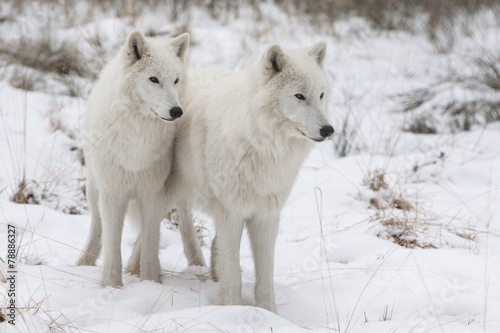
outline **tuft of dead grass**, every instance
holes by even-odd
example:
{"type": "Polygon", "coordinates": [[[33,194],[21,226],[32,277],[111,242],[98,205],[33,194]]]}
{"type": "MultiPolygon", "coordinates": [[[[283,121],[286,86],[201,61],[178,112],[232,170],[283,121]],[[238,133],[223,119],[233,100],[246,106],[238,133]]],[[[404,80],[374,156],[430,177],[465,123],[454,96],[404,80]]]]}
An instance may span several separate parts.
{"type": "Polygon", "coordinates": [[[391,204],[394,208],[404,211],[409,211],[414,209],[412,205],[407,201],[403,199],[400,199],[394,198],[391,204]]]}
{"type": "Polygon", "coordinates": [[[500,121],[500,101],[474,100],[475,101],[461,102],[454,101],[448,104],[444,110],[444,113],[448,113],[451,117],[452,127],[459,130],[470,131],[473,125],[479,124],[483,122],[486,124],[500,121]],[[484,121],[480,121],[478,118],[482,119],[484,121]]]}
{"type": "Polygon", "coordinates": [[[398,209],[404,211],[409,211],[414,209],[412,204],[410,204],[408,200],[402,198],[402,194],[398,194],[390,188],[385,179],[386,173],[381,170],[377,170],[372,172],[366,177],[364,181],[364,185],[368,187],[375,195],[369,199],[370,207],[379,210],[384,210],[392,208],[398,209]]]}
{"type": "Polygon", "coordinates": [[[474,62],[479,69],[478,71],[480,79],[483,83],[492,89],[500,91],[500,57],[495,57],[486,53],[485,53],[483,57],[475,57],[474,62]]]}
{"type": "Polygon", "coordinates": [[[421,114],[413,117],[403,129],[403,131],[408,132],[419,134],[437,134],[438,132],[436,128],[433,124],[434,120],[433,116],[428,114],[421,114]]]}
{"type": "MultiPolygon", "coordinates": [[[[369,220],[371,224],[370,229],[374,229],[374,233],[377,237],[388,240],[400,246],[412,249],[416,248],[427,249],[433,249],[443,247],[463,247],[473,251],[477,245],[478,239],[478,231],[470,227],[469,221],[458,221],[456,216],[437,215],[426,211],[422,204],[425,198],[415,193],[408,192],[406,188],[401,188],[401,184],[406,183],[401,177],[406,173],[398,173],[398,179],[391,178],[384,170],[370,171],[363,181],[366,190],[360,192],[359,199],[369,203],[369,220]]],[[[411,178],[406,181],[414,181],[413,175],[426,166],[435,165],[437,160],[445,161],[446,156],[443,152],[436,159],[413,168],[406,175],[411,178]]]]}
{"type": "Polygon", "coordinates": [[[342,126],[339,132],[336,131],[332,138],[334,150],[338,157],[342,158],[355,153],[359,152],[362,148],[357,139],[358,133],[357,127],[352,125],[350,119],[350,115],[351,114],[347,113],[344,118],[342,122],[342,126]]]}
{"type": "Polygon", "coordinates": [[[28,182],[23,179],[18,185],[17,189],[11,197],[10,200],[13,202],[20,204],[39,204],[39,200],[37,194],[36,196],[33,185],[38,187],[38,184],[33,181],[28,182]]]}
{"type": "Polygon", "coordinates": [[[416,90],[398,97],[402,98],[401,105],[402,110],[410,115],[403,128],[404,131],[425,134],[434,134],[439,132],[451,130],[451,132],[468,131],[477,125],[484,126],[490,123],[500,121],[500,51],[480,50],[477,55],[468,57],[474,71],[466,75],[452,71],[444,78],[426,88],[416,90]],[[450,100],[451,96],[451,101],[443,104],[443,101],[450,100]],[[461,91],[461,94],[456,94],[455,91],[461,91]],[[442,124],[439,129],[437,124],[442,124]],[[466,100],[462,96],[467,96],[466,100]]]}
{"type": "MultiPolygon", "coordinates": [[[[491,123],[500,121],[500,93],[492,88],[497,84],[493,75],[490,71],[489,73],[480,73],[477,77],[467,78],[457,78],[453,81],[445,81],[425,89],[409,93],[403,97],[402,106],[403,111],[410,114],[403,126],[403,131],[421,134],[435,134],[439,132],[450,132],[469,131],[475,126],[484,126],[491,123]],[[447,103],[441,102],[449,99],[452,89],[461,89],[471,96],[470,100],[453,99],[447,103]]],[[[497,82],[500,86],[500,75],[497,82]]]]}
{"type": "Polygon", "coordinates": [[[65,213],[72,215],[81,215],[81,211],[75,206],[70,206],[72,207],[69,207],[65,213]]]}
{"type": "Polygon", "coordinates": [[[85,76],[86,71],[84,65],[84,61],[76,45],[69,43],[64,43],[60,44],[52,40],[51,36],[47,34],[36,40],[31,40],[25,37],[20,38],[15,45],[0,43],[0,54],[7,56],[10,61],[17,64],[44,72],[50,72],[63,75],[74,74],[81,76],[85,76]]]}
{"type": "Polygon", "coordinates": [[[45,81],[44,77],[42,73],[36,71],[23,69],[16,67],[12,72],[8,80],[11,86],[18,89],[29,91],[34,91],[38,90],[39,86],[45,81]]]}
{"type": "Polygon", "coordinates": [[[85,159],[83,149],[82,147],[75,146],[70,148],[70,149],[72,152],[76,152],[78,161],[79,161],[82,166],[85,166],[85,159]]]}
{"type": "Polygon", "coordinates": [[[417,230],[422,227],[421,221],[417,219],[403,219],[392,217],[381,220],[380,224],[385,228],[385,232],[379,232],[376,236],[383,238],[390,238],[395,243],[403,247],[414,249],[412,248],[434,249],[438,247],[430,243],[422,242],[419,238],[419,233],[417,230]]]}
{"type": "MultiPolygon", "coordinates": [[[[209,231],[204,220],[195,217],[193,221],[196,233],[198,235],[198,239],[202,247],[207,245],[204,238],[209,235],[209,231]]],[[[179,218],[177,210],[175,208],[169,212],[165,218],[167,222],[167,226],[171,228],[178,229],[179,227],[179,218]]]]}
{"type": "Polygon", "coordinates": [[[387,189],[388,187],[387,183],[385,181],[385,172],[381,171],[375,171],[373,175],[371,177],[367,178],[366,183],[372,191],[378,192],[382,189],[387,189]]]}
{"type": "Polygon", "coordinates": [[[394,309],[394,303],[389,313],[389,305],[386,305],[384,308],[383,314],[379,321],[388,321],[392,320],[394,309]]]}
{"type": "Polygon", "coordinates": [[[75,139],[75,135],[73,131],[64,125],[61,119],[50,116],[49,117],[49,125],[52,132],[60,131],[61,132],[70,138],[74,140],[75,139]]]}

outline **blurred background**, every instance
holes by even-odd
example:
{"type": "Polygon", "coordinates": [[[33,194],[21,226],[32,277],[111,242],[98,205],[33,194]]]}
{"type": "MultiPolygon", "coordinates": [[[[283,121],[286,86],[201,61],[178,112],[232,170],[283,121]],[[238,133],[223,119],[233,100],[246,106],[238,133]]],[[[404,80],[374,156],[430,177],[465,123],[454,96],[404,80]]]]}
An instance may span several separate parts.
{"type": "MultiPolygon", "coordinates": [[[[14,223],[21,234],[17,261],[24,273],[19,289],[23,316],[41,325],[26,331],[129,331],[147,326],[150,332],[165,330],[164,322],[176,326],[180,320],[189,327],[219,327],[222,332],[235,330],[235,309],[214,310],[215,282],[200,283],[197,273],[187,271],[174,215],[163,223],[160,256],[166,278],[163,285],[146,284],[127,274],[124,290],[112,291],[99,288],[99,268],[72,268],[85,239],[90,220],[85,194],[85,164],[81,146],[81,122],[89,93],[101,69],[117,52],[131,31],[137,29],[150,37],[169,38],[187,31],[192,35],[188,58],[189,67],[223,67],[237,70],[260,55],[272,43],[287,48],[306,48],[323,39],[328,46],[324,67],[331,83],[329,110],[336,133],[331,140],[317,145],[305,162],[283,213],[277,245],[276,280],[281,323],[331,332],[499,332],[500,197],[499,193],[500,137],[500,0],[258,0],[240,1],[218,0],[87,0],[1,0],[0,5],[0,224],[14,223]]],[[[276,316],[239,306],[238,332],[253,332],[259,326],[267,332],[276,316]]],[[[244,237],[242,251],[244,294],[250,305],[254,279],[252,257],[244,237]]],[[[207,260],[215,229],[205,215],[197,214],[195,223],[207,260]]],[[[123,244],[124,263],[131,252],[136,233],[126,228],[123,244]]],[[[0,229],[0,255],[5,247],[6,227],[0,229]]],[[[4,273],[0,256],[0,281],[4,273]]]]}

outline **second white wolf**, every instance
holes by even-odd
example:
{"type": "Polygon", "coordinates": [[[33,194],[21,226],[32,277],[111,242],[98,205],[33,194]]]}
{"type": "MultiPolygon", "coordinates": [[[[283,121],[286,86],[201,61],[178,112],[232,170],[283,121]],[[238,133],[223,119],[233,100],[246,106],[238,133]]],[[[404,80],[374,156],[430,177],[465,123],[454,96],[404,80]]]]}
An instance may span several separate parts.
{"type": "Polygon", "coordinates": [[[189,262],[203,261],[189,213],[194,206],[215,218],[216,236],[212,244],[211,269],[213,279],[220,282],[217,301],[221,305],[241,303],[240,241],[245,224],[250,238],[254,258],[256,279],[255,292],[256,305],[276,312],[274,285],[274,250],[279,227],[280,213],[288,197],[302,163],[316,142],[323,141],[331,136],[334,130],[327,120],[327,103],[330,87],[323,66],[327,44],[321,42],[306,50],[284,51],[277,45],[269,47],[261,59],[238,72],[226,70],[195,70],[189,72],[189,80],[183,104],[187,115],[178,120],[172,173],[167,182],[167,189],[174,191],[179,199],[180,223],[185,252],[189,262]]]}

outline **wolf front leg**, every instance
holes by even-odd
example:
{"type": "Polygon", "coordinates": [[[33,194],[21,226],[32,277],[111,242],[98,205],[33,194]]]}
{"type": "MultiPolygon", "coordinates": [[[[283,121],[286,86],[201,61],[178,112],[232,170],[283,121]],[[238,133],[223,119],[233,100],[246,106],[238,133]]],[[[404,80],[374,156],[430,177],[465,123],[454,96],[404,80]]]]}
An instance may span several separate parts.
{"type": "Polygon", "coordinates": [[[141,242],[141,233],[140,229],[141,223],[141,218],[137,201],[135,200],[131,200],[128,205],[127,213],[126,216],[129,221],[135,228],[138,232],[137,238],[134,244],[132,253],[129,259],[129,261],[126,269],[129,273],[140,276],[140,259],[142,243],[141,242]]]}
{"type": "Polygon", "coordinates": [[[129,259],[129,261],[127,265],[126,270],[128,273],[140,276],[140,260],[142,244],[140,230],[139,233],[133,247],[132,253],[129,259]]]}
{"type": "Polygon", "coordinates": [[[121,240],[125,214],[128,201],[125,196],[121,197],[114,194],[103,192],[99,192],[99,204],[102,220],[104,258],[102,280],[102,284],[117,287],[123,287],[122,278],[121,240]]]}
{"type": "Polygon", "coordinates": [[[218,215],[215,220],[216,228],[216,235],[212,248],[211,269],[214,280],[219,282],[219,286],[217,298],[217,303],[221,305],[235,305],[240,304],[242,299],[241,295],[242,283],[240,267],[240,245],[244,223],[243,219],[229,212],[225,212],[218,215]]]}
{"type": "Polygon", "coordinates": [[[165,194],[160,192],[156,193],[151,193],[143,194],[142,198],[137,200],[141,219],[140,238],[140,276],[142,280],[151,280],[160,283],[161,281],[161,269],[159,259],[159,252],[160,230],[161,221],[167,212],[165,205],[165,194]]]}
{"type": "Polygon", "coordinates": [[[261,307],[276,313],[275,295],[274,288],[274,257],[276,240],[279,228],[279,213],[263,218],[255,218],[247,223],[247,227],[251,243],[255,266],[256,281],[255,288],[255,292],[256,306],[261,307]]]}

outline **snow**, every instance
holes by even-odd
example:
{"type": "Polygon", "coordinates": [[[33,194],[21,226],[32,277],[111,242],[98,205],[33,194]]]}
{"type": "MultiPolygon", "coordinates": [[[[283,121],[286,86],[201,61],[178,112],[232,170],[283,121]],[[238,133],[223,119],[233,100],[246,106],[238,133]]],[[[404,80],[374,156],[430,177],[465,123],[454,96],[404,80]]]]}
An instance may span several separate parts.
{"type": "MultiPolygon", "coordinates": [[[[465,78],[477,72],[470,60],[485,50],[494,54],[500,28],[488,12],[476,20],[477,31],[461,35],[449,53],[440,53],[423,34],[374,30],[360,17],[336,22],[334,34],[321,32],[295,18],[288,17],[272,4],[263,3],[261,22],[247,16],[227,17],[222,23],[201,10],[192,10],[190,62],[192,67],[215,66],[238,68],[261,54],[267,45],[275,42],[290,48],[308,46],[323,38],[329,43],[325,66],[332,83],[331,111],[337,139],[317,145],[304,164],[282,214],[276,251],[275,281],[278,315],[253,306],[254,268],[248,239],[244,236],[241,253],[243,285],[243,306],[216,306],[217,283],[210,280],[207,268],[187,267],[179,232],[171,223],[161,223],[160,260],[164,274],[161,285],[124,273],[124,288],[100,287],[101,259],[96,267],[73,267],[86,239],[90,220],[83,193],[85,170],[78,159],[81,119],[92,80],[82,80],[80,97],[68,97],[49,87],[38,92],[13,89],[7,79],[17,65],[7,63],[0,76],[0,255],[1,307],[7,306],[7,249],[8,224],[16,226],[18,243],[16,288],[18,309],[16,326],[0,323],[0,332],[45,332],[51,329],[64,332],[376,332],[496,332],[500,330],[500,173],[500,123],[477,122],[470,131],[450,130],[446,118],[435,111],[450,103],[474,99],[499,100],[493,91],[479,92],[459,83],[439,81],[451,72],[465,78]],[[434,112],[439,134],[417,134],[402,131],[411,116],[403,112],[402,96],[431,87],[440,88],[420,112],[434,112]],[[19,205],[9,201],[24,174],[38,204],[19,205]],[[334,147],[339,137],[348,140],[347,156],[339,158],[334,147]],[[377,191],[369,187],[375,176],[382,174],[386,187],[377,191]],[[391,206],[394,199],[407,201],[412,207],[408,212],[391,206]],[[376,209],[369,201],[374,198],[386,204],[385,209],[376,209]],[[60,120],[62,127],[54,130],[51,120],[60,120]],[[398,239],[408,243],[408,248],[395,243],[398,239]],[[346,116],[350,120],[342,131],[346,116]],[[67,214],[75,209],[80,215],[67,214]]],[[[162,11],[144,11],[133,26],[130,22],[79,4],[69,17],[79,24],[66,25],[60,8],[33,3],[17,20],[2,23],[10,42],[24,35],[35,41],[50,17],[62,16],[52,22],[51,37],[60,42],[76,43],[93,71],[114,53],[132,28],[172,33],[182,28],[182,22],[169,22],[162,11]],[[97,34],[104,48],[101,55],[87,41],[97,34]]],[[[204,256],[208,260],[215,227],[207,217],[198,212],[196,225],[201,228],[204,256]]],[[[136,235],[126,223],[121,247],[125,263],[129,258],[136,235]]],[[[4,14],[13,8],[0,6],[4,14]]]]}

